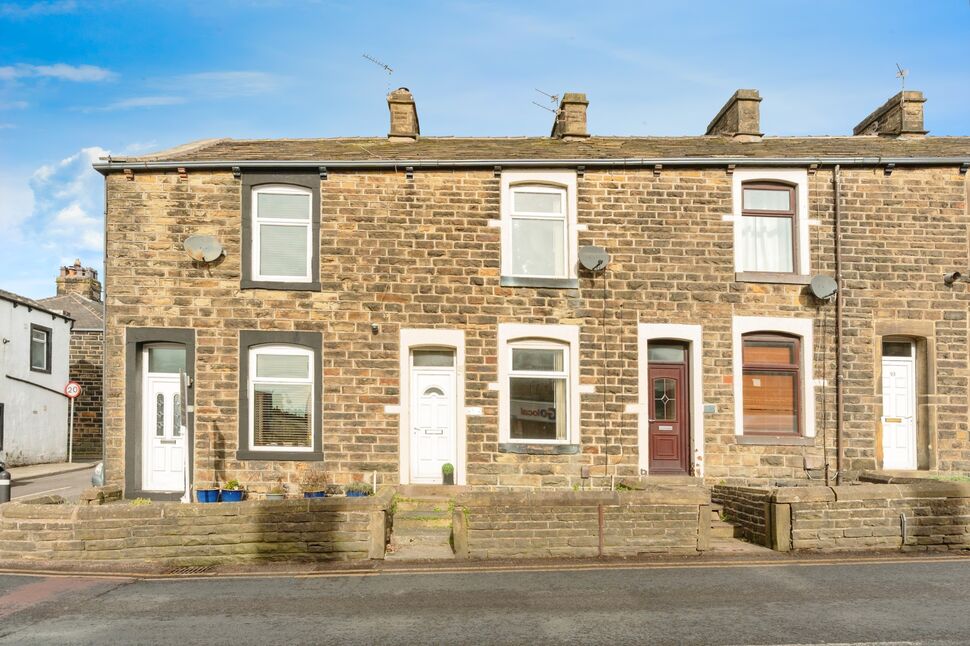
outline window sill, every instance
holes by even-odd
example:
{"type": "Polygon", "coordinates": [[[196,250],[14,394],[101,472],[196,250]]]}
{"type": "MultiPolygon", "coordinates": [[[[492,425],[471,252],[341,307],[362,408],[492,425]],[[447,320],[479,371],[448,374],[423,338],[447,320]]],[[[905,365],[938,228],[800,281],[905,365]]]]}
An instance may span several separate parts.
{"type": "Polygon", "coordinates": [[[735,443],[741,445],[772,446],[815,446],[815,437],[791,436],[751,435],[735,436],[735,443]]]}
{"type": "Polygon", "coordinates": [[[507,453],[537,455],[559,455],[578,454],[580,447],[578,444],[536,444],[513,442],[499,443],[498,450],[501,453],[507,453]]]}
{"type": "Polygon", "coordinates": [[[309,282],[287,282],[265,281],[255,281],[246,279],[241,281],[240,289],[261,289],[287,291],[320,291],[321,286],[319,281],[309,282]]]}
{"type": "Polygon", "coordinates": [[[808,285],[811,281],[811,276],[787,273],[763,272],[737,272],[735,275],[735,282],[758,283],[781,284],[808,285]]]}
{"type": "Polygon", "coordinates": [[[523,277],[501,276],[500,285],[504,287],[530,287],[560,289],[575,289],[579,288],[579,280],[574,278],[563,279],[561,278],[537,278],[523,277]]]}
{"type": "Polygon", "coordinates": [[[238,460],[269,461],[293,461],[314,462],[323,461],[325,456],[320,452],[280,451],[260,451],[240,450],[235,453],[238,460]]]}

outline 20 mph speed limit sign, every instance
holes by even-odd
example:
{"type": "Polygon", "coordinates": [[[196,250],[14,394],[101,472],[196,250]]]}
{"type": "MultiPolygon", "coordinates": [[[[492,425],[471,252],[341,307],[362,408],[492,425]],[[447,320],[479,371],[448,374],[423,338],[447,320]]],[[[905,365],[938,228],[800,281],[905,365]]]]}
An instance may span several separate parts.
{"type": "Polygon", "coordinates": [[[81,386],[78,382],[70,381],[65,387],[64,392],[67,397],[71,399],[75,399],[81,394],[82,390],[81,386]]]}

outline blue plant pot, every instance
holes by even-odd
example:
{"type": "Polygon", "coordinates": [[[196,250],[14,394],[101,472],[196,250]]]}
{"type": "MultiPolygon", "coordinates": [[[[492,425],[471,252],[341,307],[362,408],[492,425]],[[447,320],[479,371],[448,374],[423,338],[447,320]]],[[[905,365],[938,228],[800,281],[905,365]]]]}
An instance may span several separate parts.
{"type": "Polygon", "coordinates": [[[213,503],[218,502],[220,490],[218,489],[200,489],[196,491],[198,503],[213,503]]]}
{"type": "Polygon", "coordinates": [[[242,501],[245,493],[243,490],[221,490],[221,498],[222,502],[237,502],[242,501]]]}
{"type": "Polygon", "coordinates": [[[304,498],[322,498],[327,497],[327,493],[323,491],[317,492],[304,492],[304,498]]]}
{"type": "Polygon", "coordinates": [[[353,491],[351,492],[347,492],[346,495],[348,497],[364,497],[369,495],[368,493],[364,492],[359,492],[353,491]]]}

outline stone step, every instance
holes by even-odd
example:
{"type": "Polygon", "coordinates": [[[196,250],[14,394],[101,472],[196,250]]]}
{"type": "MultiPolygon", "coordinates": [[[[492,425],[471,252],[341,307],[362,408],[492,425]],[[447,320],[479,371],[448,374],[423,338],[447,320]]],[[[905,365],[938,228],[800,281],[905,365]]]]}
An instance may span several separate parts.
{"type": "Polygon", "coordinates": [[[398,511],[394,513],[393,524],[394,530],[412,528],[430,528],[435,527],[450,528],[452,521],[452,512],[448,511],[398,511]]]}
{"type": "Polygon", "coordinates": [[[436,545],[412,544],[397,547],[388,551],[384,560],[447,560],[456,558],[450,545],[436,545]]]}
{"type": "Polygon", "coordinates": [[[466,490],[468,487],[452,485],[402,485],[397,488],[397,495],[406,498],[415,498],[444,497],[452,500],[456,495],[466,490]]]}
{"type": "Polygon", "coordinates": [[[452,500],[446,497],[438,498],[424,498],[420,499],[408,498],[398,498],[395,502],[395,508],[397,513],[408,511],[435,512],[440,512],[449,511],[452,500]]]}
{"type": "Polygon", "coordinates": [[[710,534],[712,538],[740,538],[742,535],[741,529],[724,521],[712,521],[710,534]]]}
{"type": "Polygon", "coordinates": [[[444,540],[446,543],[450,538],[452,530],[450,526],[434,527],[419,526],[403,527],[395,525],[392,535],[392,541],[398,539],[409,542],[414,540],[429,541],[444,540]]]}

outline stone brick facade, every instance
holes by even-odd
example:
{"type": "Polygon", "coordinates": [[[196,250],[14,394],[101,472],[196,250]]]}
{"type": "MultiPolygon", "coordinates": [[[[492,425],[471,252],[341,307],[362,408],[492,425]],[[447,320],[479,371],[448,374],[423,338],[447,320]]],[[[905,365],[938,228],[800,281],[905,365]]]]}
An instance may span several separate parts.
{"type": "MultiPolygon", "coordinates": [[[[400,335],[405,328],[460,329],[465,334],[464,399],[458,407],[481,410],[466,417],[467,485],[497,488],[609,487],[612,477],[640,476],[638,426],[638,323],[703,324],[703,443],[700,470],[706,478],[805,479],[807,465],[835,467],[834,305],[818,303],[801,284],[737,281],[735,267],[731,164],[583,165],[577,176],[579,243],[607,248],[612,260],[604,273],[580,273],[577,289],[501,286],[500,171],[455,162],[438,167],[321,169],[320,291],[241,290],[241,181],[230,168],[134,168],[123,174],[124,159],[105,169],[107,197],[106,467],[109,480],[121,483],[125,470],[126,330],[145,327],[195,330],[194,482],[237,479],[263,490],[278,478],[296,483],[306,462],[238,459],[239,335],[243,330],[316,331],[323,335],[323,466],[339,481],[367,478],[375,470],[381,483],[397,483],[400,473],[400,335]],[[497,325],[504,323],[563,324],[580,326],[580,450],[572,454],[520,454],[499,450],[497,325]],[[815,434],[796,444],[741,442],[734,429],[732,320],[743,315],[812,320],[815,397],[815,434]],[[180,247],[184,238],[195,233],[214,235],[225,248],[225,257],[208,266],[193,262],[180,247]]],[[[845,390],[844,454],[846,475],[880,467],[879,428],[881,405],[878,354],[882,336],[899,333],[929,342],[935,367],[920,399],[928,425],[926,459],[940,470],[970,470],[968,289],[943,286],[942,274],[970,263],[970,218],[967,207],[968,180],[956,164],[902,164],[891,170],[873,161],[841,165],[845,390]]],[[[790,167],[807,169],[811,274],[834,275],[834,162],[818,164],[819,153],[800,152],[815,142],[792,141],[790,167]]],[[[393,154],[405,160],[441,143],[426,139],[395,145],[393,154]]],[[[760,168],[757,157],[780,141],[730,143],[751,154],[744,167],[760,168]]],[[[901,155],[913,150],[908,143],[853,137],[846,146],[897,146],[901,155]]],[[[698,153],[728,144],[713,136],[696,138],[698,153]]],[[[556,148],[568,160],[590,154],[587,148],[556,148]]],[[[481,158],[480,143],[470,140],[468,154],[481,158]]],[[[558,146],[586,146],[587,142],[557,142],[558,146]]]]}
{"type": "Polygon", "coordinates": [[[138,506],[128,504],[86,505],[11,503],[0,506],[0,562],[16,567],[52,563],[59,567],[105,568],[132,567],[149,564],[153,568],[285,559],[300,561],[337,561],[382,559],[390,526],[389,510],[393,491],[388,489],[374,497],[309,499],[208,504],[156,503],[138,506]]]}
{"type": "Polygon", "coordinates": [[[75,401],[75,412],[73,446],[73,458],[78,459],[98,459],[102,458],[103,440],[103,376],[104,332],[94,331],[72,331],[70,347],[70,378],[82,385],[82,393],[75,401]]]}
{"type": "Polygon", "coordinates": [[[518,494],[514,493],[463,494],[456,499],[453,524],[456,557],[473,559],[612,556],[630,557],[648,554],[692,554],[709,549],[710,512],[708,492],[701,487],[658,488],[648,491],[626,492],[599,492],[518,494]]]}

